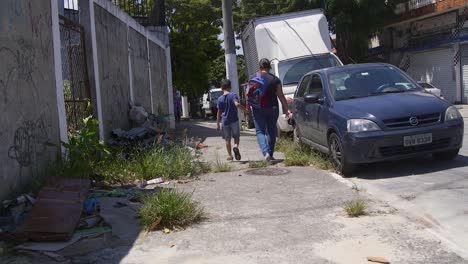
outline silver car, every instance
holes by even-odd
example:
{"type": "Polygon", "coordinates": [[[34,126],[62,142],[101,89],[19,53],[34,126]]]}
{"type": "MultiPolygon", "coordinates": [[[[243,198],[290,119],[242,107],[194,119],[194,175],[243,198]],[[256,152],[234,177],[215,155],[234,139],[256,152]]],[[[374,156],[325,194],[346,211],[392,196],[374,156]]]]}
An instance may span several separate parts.
{"type": "Polygon", "coordinates": [[[431,84],[426,82],[418,81],[418,84],[428,92],[433,94],[443,99],[444,99],[440,89],[439,89],[435,87],[431,84]]]}

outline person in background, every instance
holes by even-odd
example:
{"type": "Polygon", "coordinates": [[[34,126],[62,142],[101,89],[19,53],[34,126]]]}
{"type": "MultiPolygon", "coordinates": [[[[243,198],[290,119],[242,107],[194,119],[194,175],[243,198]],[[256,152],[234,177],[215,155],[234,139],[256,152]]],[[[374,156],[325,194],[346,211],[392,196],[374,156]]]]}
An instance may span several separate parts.
{"type": "Polygon", "coordinates": [[[241,155],[239,150],[240,136],[240,127],[238,115],[238,107],[245,112],[245,108],[240,104],[239,98],[237,94],[231,92],[231,80],[223,80],[221,85],[223,93],[218,99],[217,104],[218,111],[217,112],[217,130],[222,130],[222,136],[226,143],[226,147],[228,155],[227,161],[232,161],[233,159],[232,150],[236,159],[237,160],[241,160],[241,155]],[[231,143],[232,137],[234,140],[234,146],[235,147],[231,148],[231,143]]]}
{"type": "Polygon", "coordinates": [[[178,123],[179,122],[181,121],[182,109],[182,100],[180,91],[178,91],[174,90],[174,109],[175,119],[178,123]]]}
{"type": "Polygon", "coordinates": [[[277,133],[277,120],[279,116],[279,108],[278,99],[280,100],[287,119],[292,115],[288,108],[288,103],[283,93],[282,84],[278,77],[268,72],[271,70],[271,64],[269,60],[264,58],[259,61],[260,71],[250,81],[248,91],[246,95],[248,104],[247,111],[251,110],[253,117],[256,130],[257,140],[260,148],[264,156],[265,160],[270,161],[274,159],[273,156],[275,148],[277,133]]]}

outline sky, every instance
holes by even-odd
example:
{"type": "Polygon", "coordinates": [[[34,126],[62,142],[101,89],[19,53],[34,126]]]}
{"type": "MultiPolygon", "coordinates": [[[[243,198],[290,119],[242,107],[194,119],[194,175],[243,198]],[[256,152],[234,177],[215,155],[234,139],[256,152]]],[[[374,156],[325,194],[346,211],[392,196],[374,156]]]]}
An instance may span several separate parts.
{"type": "MultiPolygon", "coordinates": [[[[235,44],[241,48],[236,51],[236,53],[239,55],[243,55],[243,53],[242,44],[240,39],[236,39],[236,43],[235,44]]],[[[224,35],[222,32],[219,36],[218,34],[218,39],[224,41],[224,35]]],[[[222,48],[224,48],[224,43],[225,42],[221,43],[222,48]]]]}

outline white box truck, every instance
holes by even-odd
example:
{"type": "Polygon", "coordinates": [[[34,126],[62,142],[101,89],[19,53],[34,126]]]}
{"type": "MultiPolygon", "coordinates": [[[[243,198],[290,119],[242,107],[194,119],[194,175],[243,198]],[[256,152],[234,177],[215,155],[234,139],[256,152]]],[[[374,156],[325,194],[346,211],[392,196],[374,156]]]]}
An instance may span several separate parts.
{"type": "MultiPolygon", "coordinates": [[[[245,29],[242,34],[242,42],[248,74],[250,77],[260,70],[258,64],[260,58],[266,58],[272,61],[272,74],[276,75],[283,82],[283,91],[287,99],[293,97],[298,83],[305,73],[318,69],[342,65],[342,63],[332,52],[332,47],[330,34],[327,20],[321,9],[315,9],[306,11],[259,18],[252,20],[245,29]]],[[[280,116],[277,123],[279,131],[286,132],[291,132],[293,128],[284,117],[282,111],[282,107],[280,107],[280,116]]]]}

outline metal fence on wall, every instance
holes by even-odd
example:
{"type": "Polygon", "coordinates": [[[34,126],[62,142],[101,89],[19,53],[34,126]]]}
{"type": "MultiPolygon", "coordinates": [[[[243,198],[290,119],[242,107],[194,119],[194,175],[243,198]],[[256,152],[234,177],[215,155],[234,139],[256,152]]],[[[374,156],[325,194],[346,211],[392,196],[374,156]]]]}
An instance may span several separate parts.
{"type": "Polygon", "coordinates": [[[64,84],[64,92],[68,129],[69,133],[81,129],[83,117],[84,118],[92,114],[90,85],[88,76],[85,52],[84,35],[83,27],[79,24],[63,16],[60,16],[60,29],[61,45],[62,67],[62,72],[64,84]]]}
{"type": "Polygon", "coordinates": [[[154,2],[154,0],[108,0],[110,1],[131,16],[141,24],[146,27],[149,23],[149,17],[153,8],[154,2]]]}

